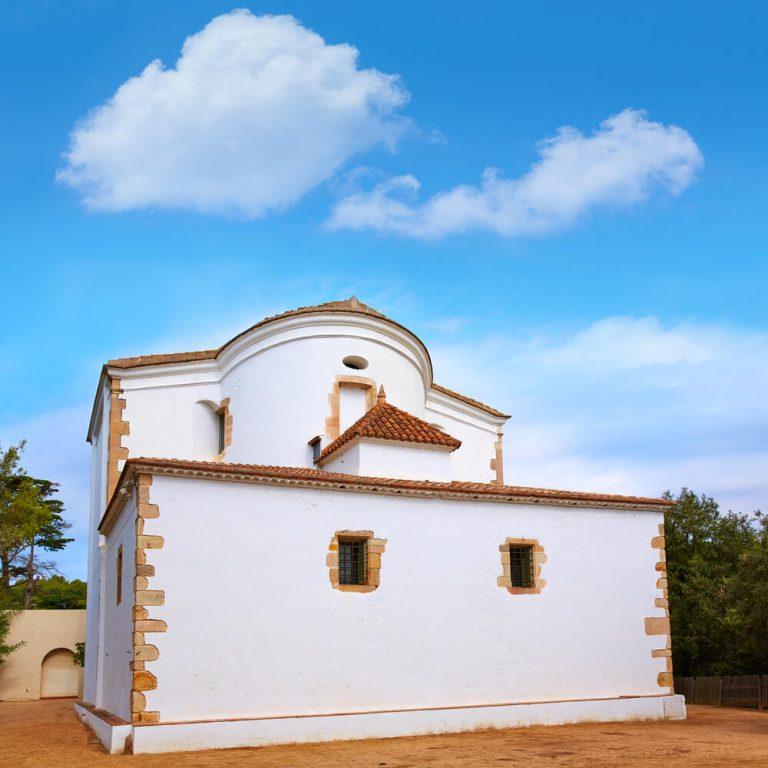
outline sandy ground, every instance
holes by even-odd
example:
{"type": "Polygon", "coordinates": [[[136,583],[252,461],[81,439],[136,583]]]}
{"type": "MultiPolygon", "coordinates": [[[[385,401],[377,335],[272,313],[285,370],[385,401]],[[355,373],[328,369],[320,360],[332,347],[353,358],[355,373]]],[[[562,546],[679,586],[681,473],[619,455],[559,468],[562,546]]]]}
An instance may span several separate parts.
{"type": "Polygon", "coordinates": [[[768,712],[690,706],[688,721],[611,723],[485,731],[450,735],[215,751],[149,756],[109,756],[73,713],[72,700],[51,700],[38,702],[0,703],[0,766],[11,768],[86,768],[108,766],[112,768],[296,768],[417,768],[423,766],[446,768],[516,765],[534,768],[541,766],[588,766],[594,768],[613,766],[672,768],[679,766],[728,766],[768,766],[768,712]]]}

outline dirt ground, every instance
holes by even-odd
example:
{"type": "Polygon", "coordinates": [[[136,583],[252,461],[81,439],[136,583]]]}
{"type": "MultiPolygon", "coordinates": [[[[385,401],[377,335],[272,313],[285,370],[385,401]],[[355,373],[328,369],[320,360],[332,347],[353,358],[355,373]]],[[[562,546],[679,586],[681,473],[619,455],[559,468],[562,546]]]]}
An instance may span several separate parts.
{"type": "Polygon", "coordinates": [[[393,739],[142,756],[109,756],[73,712],[71,699],[0,704],[0,767],[5,768],[183,768],[361,768],[447,768],[501,766],[506,763],[533,768],[540,766],[588,766],[594,768],[613,766],[672,768],[679,766],[707,767],[768,766],[768,713],[731,709],[690,706],[688,721],[638,722],[541,727],[393,739]]]}

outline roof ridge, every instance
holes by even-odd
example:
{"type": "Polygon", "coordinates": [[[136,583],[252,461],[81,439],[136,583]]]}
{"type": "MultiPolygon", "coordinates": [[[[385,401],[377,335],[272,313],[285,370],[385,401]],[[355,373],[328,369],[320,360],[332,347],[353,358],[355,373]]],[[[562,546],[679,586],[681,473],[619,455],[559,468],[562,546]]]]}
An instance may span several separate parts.
{"type": "Polygon", "coordinates": [[[349,299],[335,300],[314,305],[303,306],[267,316],[236,335],[215,349],[202,350],[186,352],[149,354],[143,355],[110,359],[106,364],[111,367],[125,368],[140,367],[181,362],[191,362],[208,359],[214,359],[230,344],[235,340],[254,329],[280,319],[325,311],[338,312],[346,311],[375,317],[386,320],[400,327],[405,328],[381,312],[362,302],[353,295],[349,299]]]}

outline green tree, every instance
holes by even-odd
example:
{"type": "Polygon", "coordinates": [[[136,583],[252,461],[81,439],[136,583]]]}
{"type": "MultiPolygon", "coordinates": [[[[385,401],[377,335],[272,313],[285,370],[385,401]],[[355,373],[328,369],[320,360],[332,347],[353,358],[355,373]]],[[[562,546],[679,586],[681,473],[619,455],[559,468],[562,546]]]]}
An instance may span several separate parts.
{"type": "Polygon", "coordinates": [[[86,605],[86,583],[80,580],[69,581],[61,576],[52,576],[52,577],[39,581],[37,585],[36,593],[32,599],[30,607],[34,609],[84,609],[86,605]]]}
{"type": "Polygon", "coordinates": [[[757,519],[758,528],[753,545],[743,553],[739,561],[734,578],[730,581],[728,593],[729,611],[729,626],[739,649],[743,669],[753,673],[768,674],[768,518],[758,512],[757,519]]]}
{"type": "Polygon", "coordinates": [[[56,572],[54,563],[40,558],[40,551],[53,552],[59,551],[74,540],[65,536],[64,532],[70,528],[72,524],[63,518],[63,504],[60,500],[52,497],[58,492],[58,484],[42,479],[28,478],[34,489],[33,494],[34,501],[27,509],[29,527],[28,532],[27,547],[21,554],[19,568],[23,569],[23,577],[25,585],[23,607],[28,610],[40,580],[56,572]]]}
{"type": "Polygon", "coordinates": [[[731,512],[722,515],[715,500],[683,488],[676,498],[668,492],[664,496],[676,503],[665,515],[666,552],[674,669],[678,675],[716,675],[754,672],[754,660],[744,642],[746,627],[756,620],[752,603],[754,589],[747,598],[748,587],[738,583],[757,549],[760,534],[755,522],[757,518],[731,512]]]}
{"type": "Polygon", "coordinates": [[[20,456],[25,444],[22,441],[19,445],[10,447],[4,451],[0,450],[0,592],[8,593],[17,559],[24,549],[27,534],[24,511],[30,502],[32,493],[29,485],[23,482],[23,473],[20,466],[20,456]]]}
{"type": "Polygon", "coordinates": [[[23,645],[23,641],[11,645],[7,641],[11,623],[14,613],[14,611],[8,609],[7,599],[4,595],[0,594],[0,668],[9,655],[23,645]]]}
{"type": "Polygon", "coordinates": [[[56,483],[28,476],[21,467],[20,460],[24,442],[0,452],[0,591],[8,594],[12,579],[19,578],[24,582],[23,608],[30,608],[38,582],[44,577],[55,573],[55,564],[40,557],[41,551],[53,552],[61,550],[72,540],[63,534],[72,525],[63,518],[63,503],[53,496],[59,491],[56,483]]]}

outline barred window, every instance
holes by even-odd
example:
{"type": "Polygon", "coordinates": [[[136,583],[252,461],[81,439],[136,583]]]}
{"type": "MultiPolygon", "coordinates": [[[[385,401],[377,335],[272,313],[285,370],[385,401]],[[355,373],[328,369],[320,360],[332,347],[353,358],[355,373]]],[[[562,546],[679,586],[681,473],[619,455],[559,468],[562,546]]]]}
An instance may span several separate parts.
{"type": "Polygon", "coordinates": [[[339,585],[367,585],[367,539],[359,538],[339,539],[338,561],[339,565],[339,585]]]}
{"type": "Polygon", "coordinates": [[[533,573],[533,547],[528,545],[509,545],[510,561],[510,570],[511,586],[515,587],[526,588],[532,587],[534,582],[533,573]]]}

